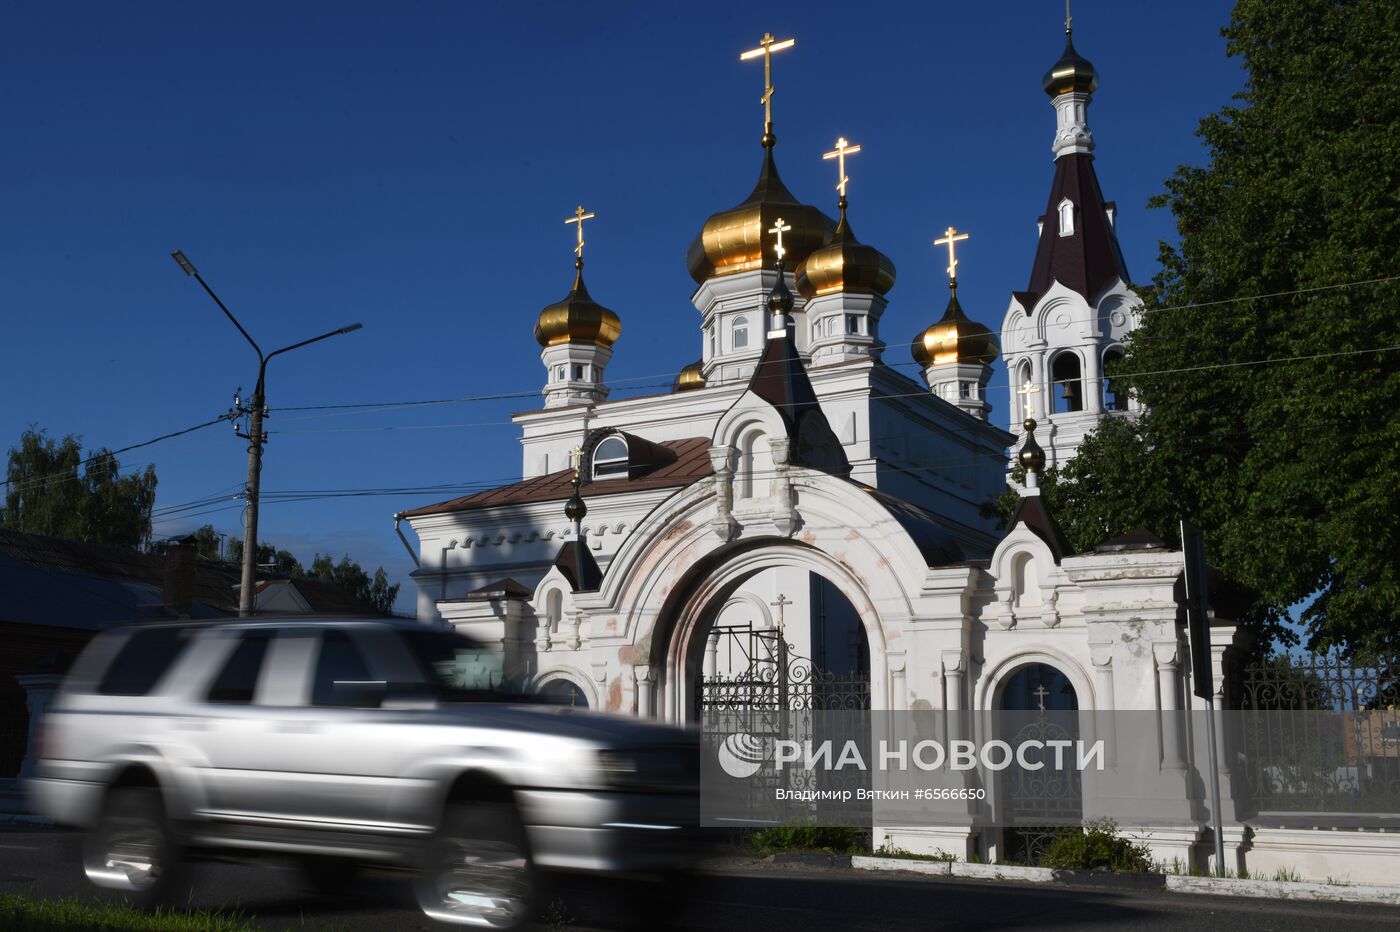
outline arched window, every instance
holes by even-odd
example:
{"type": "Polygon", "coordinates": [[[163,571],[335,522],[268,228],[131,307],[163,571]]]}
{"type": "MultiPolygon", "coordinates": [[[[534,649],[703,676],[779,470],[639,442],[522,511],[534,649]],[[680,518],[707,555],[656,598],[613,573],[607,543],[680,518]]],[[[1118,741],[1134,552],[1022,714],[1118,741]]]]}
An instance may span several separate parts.
{"type": "Polygon", "coordinates": [[[709,358],[713,358],[716,354],[716,332],[712,329],[708,331],[709,358]]]}
{"type": "Polygon", "coordinates": [[[1123,350],[1118,347],[1110,347],[1103,355],[1103,370],[1105,374],[1103,382],[1104,400],[1104,409],[1109,412],[1125,411],[1129,409],[1127,391],[1118,384],[1116,380],[1108,375],[1110,369],[1120,363],[1124,356],[1123,350]]]}
{"type": "Polygon", "coordinates": [[[741,316],[734,319],[732,326],[732,345],[735,350],[746,348],[748,344],[748,322],[745,317],[741,316]]]}
{"type": "Polygon", "coordinates": [[[769,445],[765,435],[760,430],[752,430],[743,435],[738,445],[739,461],[736,473],[736,498],[754,498],[761,485],[762,474],[767,470],[769,462],[769,445]]]}
{"type": "Polygon", "coordinates": [[[553,633],[558,631],[562,615],[562,592],[558,589],[551,589],[546,597],[546,623],[548,632],[553,633]]]}
{"type": "Polygon", "coordinates": [[[1037,401],[1038,395],[1034,394],[1028,396],[1021,393],[1024,386],[1028,384],[1033,384],[1032,373],[1032,366],[1030,361],[1023,361],[1017,368],[1011,389],[1012,393],[1012,419],[1013,425],[1019,424],[1028,417],[1026,409],[1028,401],[1035,409],[1035,416],[1041,416],[1043,405],[1037,401]]]}
{"type": "Polygon", "coordinates": [[[1075,211],[1073,202],[1067,198],[1058,205],[1059,231],[1059,236],[1069,236],[1074,234],[1074,215],[1075,211]]]}
{"type": "Polygon", "coordinates": [[[581,688],[570,680],[561,678],[551,680],[542,686],[538,694],[551,704],[571,706],[586,709],[588,705],[586,696],[581,688]]]}
{"type": "Polygon", "coordinates": [[[620,437],[612,435],[600,442],[592,454],[593,479],[601,479],[627,475],[629,464],[627,443],[620,437]]]}
{"type": "Polygon", "coordinates": [[[1052,379],[1055,387],[1054,407],[1055,413],[1077,412],[1083,410],[1084,406],[1080,360],[1075,353],[1066,351],[1056,356],[1052,364],[1052,379]]]}

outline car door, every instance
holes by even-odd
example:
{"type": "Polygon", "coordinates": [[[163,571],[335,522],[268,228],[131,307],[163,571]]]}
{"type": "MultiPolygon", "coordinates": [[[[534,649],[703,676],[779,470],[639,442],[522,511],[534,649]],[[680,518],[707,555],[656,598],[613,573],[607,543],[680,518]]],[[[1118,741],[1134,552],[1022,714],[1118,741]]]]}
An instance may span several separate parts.
{"type": "Polygon", "coordinates": [[[258,754],[265,772],[267,803],[280,817],[311,829],[382,832],[410,831],[417,828],[388,821],[392,802],[404,792],[405,774],[415,738],[422,731],[411,710],[384,708],[392,677],[375,652],[376,638],[386,636],[369,627],[346,626],[288,633],[278,639],[276,657],[279,674],[265,695],[266,727],[258,754]]]}

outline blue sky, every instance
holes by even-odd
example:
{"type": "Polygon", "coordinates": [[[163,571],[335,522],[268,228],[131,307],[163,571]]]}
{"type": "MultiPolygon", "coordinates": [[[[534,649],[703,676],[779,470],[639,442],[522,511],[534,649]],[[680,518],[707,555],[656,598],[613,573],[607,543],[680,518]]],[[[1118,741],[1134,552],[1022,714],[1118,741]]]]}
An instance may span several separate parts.
{"type": "MultiPolygon", "coordinates": [[[[180,247],[266,349],[359,321],[364,330],[276,359],[269,368],[270,421],[262,487],[278,493],[444,486],[447,491],[266,502],[261,536],[309,561],[314,552],[347,553],[404,581],[411,564],[392,531],[393,512],[519,477],[519,449],[510,413],[536,407],[543,373],[531,332],[538,309],[562,297],[571,283],[572,235],[562,221],[580,201],[599,215],[588,231],[588,283],[595,298],[619,312],[625,328],[607,375],[616,397],[654,391],[701,352],[684,250],[706,217],[746,197],[760,166],[762,64],[737,60],[767,30],[799,41],[775,59],[777,158],[784,180],[799,198],[835,213],[834,168],[819,157],[840,134],[865,148],[850,163],[850,218],[860,238],[890,255],[900,273],[881,327],[886,342],[903,343],[943,312],[946,254],[930,244],[950,223],[973,234],[959,254],[960,300],[972,316],[996,328],[1012,290],[1025,287],[1052,171],[1053,115],[1039,80],[1063,49],[1063,7],[1055,0],[1008,0],[1002,4],[756,3],[737,8],[637,3],[309,3],[9,2],[0,16],[0,324],[5,350],[0,446],[10,447],[29,424],[119,449],[218,416],[256,376],[254,353],[168,253],[180,247]],[[277,408],[466,398],[494,393],[516,398],[403,408],[291,411],[277,408]]],[[[1142,283],[1154,275],[1159,241],[1174,236],[1168,213],[1144,206],[1178,164],[1203,161],[1194,127],[1242,86],[1219,34],[1229,3],[1132,4],[1079,0],[1074,11],[1076,45],[1101,74],[1091,117],[1103,190],[1119,204],[1119,231],[1130,272],[1142,283]]],[[[245,444],[222,425],[121,456],[129,468],[154,462],[160,478],[158,510],[211,499],[209,504],[158,518],[158,536],[178,535],[206,522],[239,534],[245,444]]],[[[1007,423],[1004,371],[991,387],[995,422],[1007,423]]],[[[904,365],[908,352],[892,346],[887,359],[904,365]]]]}

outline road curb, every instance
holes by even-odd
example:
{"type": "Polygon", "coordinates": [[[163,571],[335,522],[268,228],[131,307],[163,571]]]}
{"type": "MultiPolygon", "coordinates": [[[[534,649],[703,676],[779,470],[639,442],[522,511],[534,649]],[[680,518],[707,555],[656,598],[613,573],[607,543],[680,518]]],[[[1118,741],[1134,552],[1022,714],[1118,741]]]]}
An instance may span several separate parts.
{"type": "Polygon", "coordinates": [[[1045,868],[872,856],[852,856],[849,863],[853,869],[877,872],[894,871],[932,876],[1063,884],[1071,886],[1093,886],[1128,891],[1155,889],[1188,894],[1283,899],[1302,901],[1359,903],[1400,906],[1400,887],[1373,885],[1350,885],[1169,875],[1060,870],[1045,868]]]}
{"type": "Polygon", "coordinates": [[[1400,905],[1400,888],[1376,885],[1352,885],[1281,881],[1238,879],[1176,875],[1167,875],[1166,886],[1169,891],[1198,894],[1277,898],[1282,899],[1400,905]]]}

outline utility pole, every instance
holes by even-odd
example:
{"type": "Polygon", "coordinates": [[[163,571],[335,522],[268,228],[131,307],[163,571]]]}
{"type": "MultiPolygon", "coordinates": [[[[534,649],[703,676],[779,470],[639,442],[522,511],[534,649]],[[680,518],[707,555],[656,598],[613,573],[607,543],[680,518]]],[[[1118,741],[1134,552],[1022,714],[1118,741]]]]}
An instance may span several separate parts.
{"type": "Polygon", "coordinates": [[[237,412],[248,414],[248,433],[238,435],[249,440],[245,503],[244,541],[239,596],[239,617],[254,615],[254,593],[262,450],[267,438],[263,428],[263,420],[266,414],[265,379],[267,364],[274,357],[322,340],[361,329],[363,324],[355,323],[265,354],[180,250],[175,250],[171,255],[186,274],[196,279],[256,352],[259,358],[259,370],[254,392],[246,409],[236,397],[237,412]]]}

